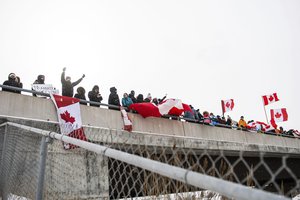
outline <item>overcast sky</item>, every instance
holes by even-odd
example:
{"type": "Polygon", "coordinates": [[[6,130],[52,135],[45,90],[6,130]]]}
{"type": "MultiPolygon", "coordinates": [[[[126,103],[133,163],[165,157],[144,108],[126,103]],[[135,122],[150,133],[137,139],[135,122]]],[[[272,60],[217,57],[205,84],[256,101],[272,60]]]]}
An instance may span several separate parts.
{"type": "Polygon", "coordinates": [[[71,76],[74,82],[84,73],[87,77],[79,84],[89,92],[95,84],[100,85],[100,92],[104,99],[103,103],[107,103],[110,87],[115,86],[121,99],[124,93],[133,89],[137,94],[141,93],[145,96],[150,92],[153,97],[161,97],[168,93],[168,98],[178,98],[187,104],[191,104],[202,112],[206,110],[215,114],[221,114],[221,99],[235,99],[235,107],[232,112],[224,113],[230,115],[237,121],[242,114],[248,120],[266,121],[261,96],[277,92],[280,101],[266,107],[268,115],[270,108],[286,108],[289,115],[289,122],[277,123],[287,129],[292,128],[300,130],[299,118],[300,104],[299,84],[300,64],[300,0],[257,0],[245,1],[237,0],[227,1],[219,0],[195,1],[185,0],[178,1],[172,0],[130,1],[118,0],[111,1],[91,0],[82,1],[74,0],[53,0],[49,1],[33,0],[0,0],[0,83],[4,82],[11,71],[20,76],[25,88],[29,88],[39,74],[46,75],[46,83],[51,83],[61,91],[60,75],[63,67],[67,67],[66,74],[71,76]]]}

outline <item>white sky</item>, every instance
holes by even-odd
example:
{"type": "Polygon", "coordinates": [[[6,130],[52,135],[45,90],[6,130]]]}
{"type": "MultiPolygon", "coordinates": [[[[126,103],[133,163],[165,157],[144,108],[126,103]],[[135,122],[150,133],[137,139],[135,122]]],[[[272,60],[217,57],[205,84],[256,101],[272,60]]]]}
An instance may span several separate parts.
{"type": "Polygon", "coordinates": [[[196,1],[186,0],[153,0],[149,1],[135,0],[116,0],[112,1],[90,0],[83,1],[73,0],[53,0],[49,1],[35,0],[0,0],[0,83],[4,82],[11,71],[20,76],[25,88],[29,88],[39,74],[46,74],[46,83],[51,83],[61,90],[60,76],[63,67],[67,67],[66,75],[71,75],[73,82],[85,73],[86,77],[79,86],[83,86],[88,93],[96,83],[100,86],[100,91],[104,99],[103,103],[107,103],[110,87],[115,86],[118,90],[119,97],[133,89],[137,94],[142,93],[145,97],[149,91],[153,97],[162,97],[167,93],[169,98],[178,98],[202,111],[206,110],[215,114],[221,114],[221,99],[235,99],[235,110],[227,113],[237,120],[244,114],[246,121],[251,119],[265,121],[261,96],[277,92],[280,101],[266,107],[269,116],[269,108],[288,108],[289,122],[277,123],[287,129],[292,128],[300,130],[299,118],[300,104],[299,84],[300,64],[300,0],[236,0],[228,1],[218,0],[196,1]]]}

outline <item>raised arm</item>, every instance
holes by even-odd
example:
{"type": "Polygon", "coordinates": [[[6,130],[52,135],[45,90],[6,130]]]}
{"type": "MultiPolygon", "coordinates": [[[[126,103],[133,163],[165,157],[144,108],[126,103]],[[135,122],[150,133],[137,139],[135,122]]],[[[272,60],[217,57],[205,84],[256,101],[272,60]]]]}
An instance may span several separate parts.
{"type": "Polygon", "coordinates": [[[74,82],[72,84],[73,87],[77,85],[82,81],[85,76],[84,73],[81,78],[74,82]]]}
{"type": "Polygon", "coordinates": [[[65,72],[66,68],[64,66],[63,71],[61,75],[61,83],[64,84],[66,82],[65,77],[65,72]]]}

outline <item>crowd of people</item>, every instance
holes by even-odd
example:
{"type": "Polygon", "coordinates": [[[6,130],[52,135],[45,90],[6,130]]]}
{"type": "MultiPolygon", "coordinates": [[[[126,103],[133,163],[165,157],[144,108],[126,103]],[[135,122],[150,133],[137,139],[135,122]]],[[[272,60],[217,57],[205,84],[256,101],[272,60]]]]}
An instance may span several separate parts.
{"type": "MultiPolygon", "coordinates": [[[[206,124],[214,126],[218,126],[243,130],[250,131],[262,132],[266,132],[261,124],[256,124],[255,127],[251,126],[250,128],[249,124],[254,122],[254,119],[247,122],[245,121],[244,116],[241,116],[238,122],[231,119],[231,118],[228,114],[227,119],[223,116],[217,115],[216,116],[212,113],[205,111],[202,114],[199,109],[195,109],[192,105],[189,105],[190,109],[189,111],[185,111],[183,115],[180,118],[190,122],[206,124]]],[[[152,98],[151,93],[148,93],[145,99],[143,94],[135,95],[135,91],[133,89],[129,94],[124,92],[121,102],[117,91],[117,87],[110,87],[110,94],[108,99],[109,109],[119,110],[119,106],[122,106],[128,108],[131,104],[136,103],[150,102],[156,105],[158,105],[166,99],[167,95],[162,98],[152,98]]],[[[63,68],[61,76],[62,92],[62,96],[74,97],[85,101],[79,102],[84,105],[88,105],[86,97],[86,90],[82,87],[78,87],[74,96],[74,87],[78,85],[85,77],[84,73],[76,82],[72,82],[70,76],[65,76],[66,68],[63,68]]],[[[100,93],[98,85],[94,85],[91,91],[88,92],[89,106],[100,107],[100,103],[102,102],[103,98],[100,93]]],[[[8,80],[4,81],[3,85],[11,86],[18,88],[23,88],[23,85],[18,76],[14,73],[10,73],[8,76],[8,80]]],[[[295,130],[291,129],[289,131],[285,131],[282,127],[277,128],[279,129],[275,128],[267,131],[267,133],[281,134],[293,136],[295,130]]],[[[45,75],[38,75],[36,80],[32,84],[45,84],[45,75]]],[[[8,88],[2,88],[3,91],[18,93],[22,92],[19,90],[8,88]]],[[[169,117],[172,119],[178,119],[178,117],[170,116],[163,116],[165,117],[169,117]]],[[[37,96],[34,93],[33,96],[37,96]]]]}

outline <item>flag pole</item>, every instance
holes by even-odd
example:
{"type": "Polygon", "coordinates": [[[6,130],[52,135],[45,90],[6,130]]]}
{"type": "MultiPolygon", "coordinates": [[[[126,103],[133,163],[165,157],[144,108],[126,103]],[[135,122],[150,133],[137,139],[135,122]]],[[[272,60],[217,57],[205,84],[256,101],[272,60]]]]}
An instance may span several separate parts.
{"type": "Polygon", "coordinates": [[[222,115],[224,118],[224,102],[225,101],[221,100],[221,105],[222,111],[222,115]]]}
{"type": "Polygon", "coordinates": [[[267,123],[268,125],[269,123],[266,111],[263,98],[262,96],[262,102],[264,110],[267,123]]]}

